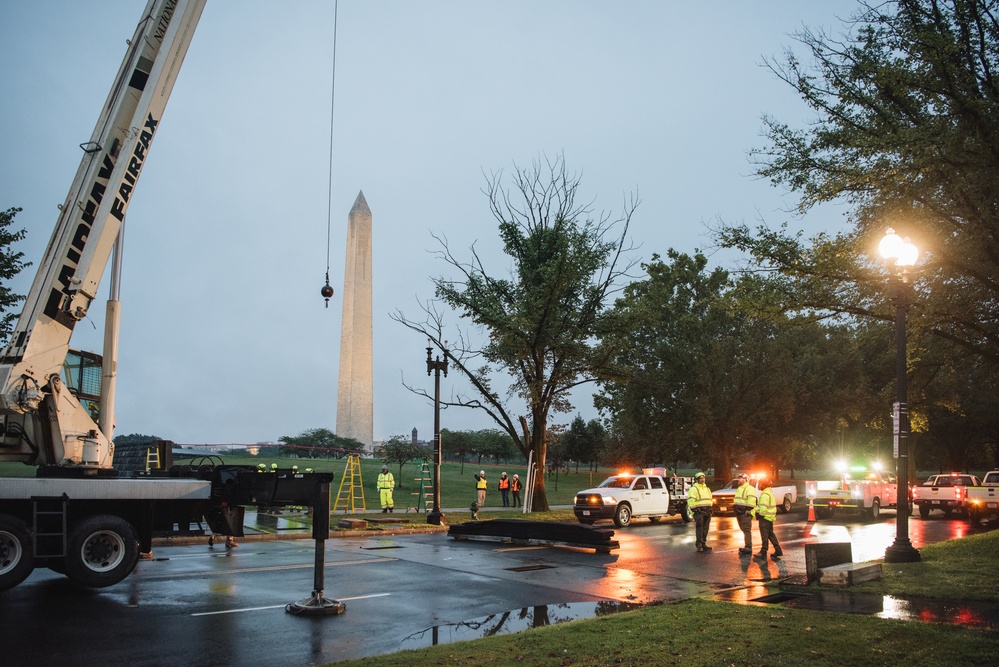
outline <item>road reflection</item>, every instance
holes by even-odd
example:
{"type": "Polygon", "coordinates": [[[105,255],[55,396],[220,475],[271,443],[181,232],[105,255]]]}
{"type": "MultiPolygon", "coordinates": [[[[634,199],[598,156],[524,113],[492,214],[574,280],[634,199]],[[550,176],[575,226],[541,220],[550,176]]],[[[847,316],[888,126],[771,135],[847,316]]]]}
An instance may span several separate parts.
{"type": "Polygon", "coordinates": [[[611,600],[541,605],[502,612],[464,621],[440,624],[416,632],[402,639],[399,650],[418,648],[504,634],[508,634],[578,619],[598,617],[640,608],[641,604],[622,602],[611,600]]]}

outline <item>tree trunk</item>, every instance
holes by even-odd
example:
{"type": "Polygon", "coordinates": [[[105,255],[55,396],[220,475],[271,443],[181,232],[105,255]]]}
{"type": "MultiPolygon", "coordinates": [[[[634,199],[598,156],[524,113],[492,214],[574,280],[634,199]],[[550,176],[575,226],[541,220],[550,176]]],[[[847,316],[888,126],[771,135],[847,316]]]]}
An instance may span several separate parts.
{"type": "Polygon", "coordinates": [[[520,420],[526,442],[531,444],[531,449],[534,453],[534,465],[536,470],[531,508],[534,512],[549,511],[549,507],[545,489],[546,456],[545,419],[540,419],[535,415],[534,423],[535,427],[533,434],[529,429],[526,419],[522,416],[520,420]]]}

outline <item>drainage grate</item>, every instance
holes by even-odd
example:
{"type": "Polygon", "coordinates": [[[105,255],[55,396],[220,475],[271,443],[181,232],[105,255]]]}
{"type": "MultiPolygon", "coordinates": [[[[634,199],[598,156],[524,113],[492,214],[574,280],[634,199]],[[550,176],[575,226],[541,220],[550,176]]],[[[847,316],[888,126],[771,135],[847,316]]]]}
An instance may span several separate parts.
{"type": "Polygon", "coordinates": [[[773,594],[755,598],[750,600],[750,602],[775,603],[781,603],[796,599],[803,597],[808,597],[808,594],[803,594],[783,592],[773,594]]]}
{"type": "Polygon", "coordinates": [[[508,570],[508,571],[521,572],[540,570],[547,569],[554,569],[555,566],[545,565],[531,565],[529,566],[524,566],[509,568],[504,568],[508,570]]]}

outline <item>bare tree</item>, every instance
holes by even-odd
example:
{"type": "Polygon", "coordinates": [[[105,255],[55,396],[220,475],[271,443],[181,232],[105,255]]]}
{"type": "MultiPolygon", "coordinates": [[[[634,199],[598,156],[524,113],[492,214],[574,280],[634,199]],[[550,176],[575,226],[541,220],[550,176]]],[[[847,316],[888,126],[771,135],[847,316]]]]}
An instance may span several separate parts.
{"type": "MultiPolygon", "coordinates": [[[[567,172],[563,155],[555,159],[535,162],[530,169],[515,168],[510,189],[503,186],[502,172],[492,174],[485,189],[492,215],[498,222],[504,252],[513,261],[508,277],[500,278],[491,273],[473,244],[469,261],[457,258],[443,236],[435,236],[441,247],[437,254],[455,271],[455,277],[435,277],[436,298],[422,303],[423,321],[412,321],[399,310],[391,317],[444,349],[451,367],[471,383],[471,393],[454,392],[441,406],[481,409],[510,437],[526,459],[531,453],[538,470],[544,472],[549,415],[573,410],[568,393],[576,386],[594,381],[608,365],[610,354],[595,347],[606,301],[633,263],[623,259],[629,222],[638,202],[633,196],[626,201],[619,218],[604,212],[594,216],[590,203],[577,204],[579,176],[567,172]],[[486,335],[479,345],[460,327],[450,336],[445,335],[445,308],[451,308],[459,317],[486,335]],[[504,390],[496,389],[505,375],[509,384],[504,390]]],[[[533,510],[548,510],[543,473],[535,477],[533,510]]],[[[430,398],[426,391],[406,385],[411,391],[430,398]]]]}

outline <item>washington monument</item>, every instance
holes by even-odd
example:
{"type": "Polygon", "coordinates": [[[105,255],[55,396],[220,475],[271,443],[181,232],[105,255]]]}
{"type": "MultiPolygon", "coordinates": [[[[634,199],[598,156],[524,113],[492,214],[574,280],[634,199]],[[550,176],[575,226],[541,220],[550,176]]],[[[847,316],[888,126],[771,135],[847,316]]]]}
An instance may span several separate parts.
{"type": "Polygon", "coordinates": [[[359,193],[348,215],[348,228],[343,289],[343,307],[336,426],[336,435],[356,439],[369,448],[373,446],[373,359],[372,336],[372,216],[362,192],[359,193]]]}

